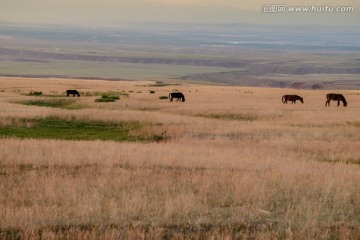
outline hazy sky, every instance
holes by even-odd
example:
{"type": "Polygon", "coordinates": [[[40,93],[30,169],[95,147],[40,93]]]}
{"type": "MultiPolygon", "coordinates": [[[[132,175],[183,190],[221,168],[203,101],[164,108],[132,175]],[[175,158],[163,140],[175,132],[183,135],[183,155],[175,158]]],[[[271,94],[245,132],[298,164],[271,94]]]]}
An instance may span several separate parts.
{"type": "Polygon", "coordinates": [[[244,0],[0,0],[0,22],[34,23],[51,24],[94,25],[109,25],[127,21],[150,22],[184,22],[207,23],[256,23],[279,24],[314,24],[337,25],[360,25],[360,0],[354,0],[244,0]],[[292,13],[288,12],[282,13],[262,13],[263,5],[276,5],[278,4],[286,4],[286,6],[353,6],[355,11],[348,13],[292,13]]]}

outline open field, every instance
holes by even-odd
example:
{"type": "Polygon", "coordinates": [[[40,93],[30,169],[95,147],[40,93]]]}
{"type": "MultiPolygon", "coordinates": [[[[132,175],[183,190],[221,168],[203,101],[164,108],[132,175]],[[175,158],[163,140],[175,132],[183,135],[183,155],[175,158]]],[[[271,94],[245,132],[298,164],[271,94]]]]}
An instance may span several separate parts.
{"type": "Polygon", "coordinates": [[[157,84],[152,81],[111,81],[64,79],[12,78],[2,77],[0,84],[0,238],[55,239],[73,238],[118,239],[205,239],[360,239],[360,94],[359,90],[340,90],[348,102],[348,107],[337,106],[335,101],[325,109],[325,96],[328,91],[187,84],[157,84]],[[285,94],[297,94],[304,97],[304,104],[283,104],[280,97],[285,94]],[[186,102],[181,102],[159,99],[175,89],[185,93],[186,102]],[[94,101],[104,94],[120,96],[118,101],[106,103],[94,101]],[[82,97],[66,97],[65,89],[77,89],[82,97]]]}

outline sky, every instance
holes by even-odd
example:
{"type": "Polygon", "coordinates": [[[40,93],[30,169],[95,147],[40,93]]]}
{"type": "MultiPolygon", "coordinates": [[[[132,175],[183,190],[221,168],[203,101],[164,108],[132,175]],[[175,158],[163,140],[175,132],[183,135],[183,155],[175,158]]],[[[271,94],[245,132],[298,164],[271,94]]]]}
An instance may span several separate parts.
{"type": "Polygon", "coordinates": [[[204,23],[208,24],[219,23],[279,24],[289,25],[293,24],[304,25],[333,25],[340,26],[345,25],[360,26],[360,0],[0,0],[0,22],[52,24],[83,25],[91,26],[94,25],[115,25],[119,23],[129,22],[204,23]],[[287,8],[284,12],[271,12],[272,7],[278,7],[279,5],[292,6],[309,6],[332,7],[347,6],[354,7],[353,12],[341,13],[318,12],[312,13],[290,13],[287,8]]]}

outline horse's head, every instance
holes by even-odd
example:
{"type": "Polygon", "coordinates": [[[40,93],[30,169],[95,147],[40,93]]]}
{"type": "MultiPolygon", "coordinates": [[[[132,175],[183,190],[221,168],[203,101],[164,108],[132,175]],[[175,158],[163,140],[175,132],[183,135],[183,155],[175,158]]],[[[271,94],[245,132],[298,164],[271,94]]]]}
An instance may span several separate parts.
{"type": "Polygon", "coordinates": [[[344,96],[342,95],[340,95],[340,99],[342,100],[344,108],[345,107],[347,106],[347,102],[344,96]]]}

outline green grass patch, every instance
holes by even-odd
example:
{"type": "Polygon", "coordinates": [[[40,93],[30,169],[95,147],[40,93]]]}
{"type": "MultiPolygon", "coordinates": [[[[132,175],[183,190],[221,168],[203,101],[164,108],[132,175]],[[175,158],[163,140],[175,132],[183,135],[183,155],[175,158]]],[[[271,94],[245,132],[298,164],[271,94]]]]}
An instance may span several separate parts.
{"type": "Polygon", "coordinates": [[[83,93],[85,97],[86,96],[105,96],[103,95],[110,96],[117,96],[121,97],[119,96],[129,97],[129,94],[123,91],[119,92],[115,91],[110,91],[104,92],[97,91],[93,92],[87,92],[83,93]]]}
{"type": "Polygon", "coordinates": [[[209,114],[200,114],[196,116],[200,117],[211,118],[215,119],[228,120],[248,121],[253,121],[258,119],[256,116],[248,114],[244,114],[226,113],[213,113],[209,114]]]}
{"type": "Polygon", "coordinates": [[[177,86],[182,84],[172,83],[156,83],[154,84],[149,84],[144,86],[151,87],[160,87],[173,86],[177,86]]]}
{"type": "Polygon", "coordinates": [[[117,95],[114,95],[102,94],[101,98],[95,99],[95,102],[115,102],[115,101],[120,99],[121,98],[117,95]]]}
{"type": "Polygon", "coordinates": [[[125,141],[157,141],[162,140],[156,135],[147,134],[149,135],[144,136],[133,134],[143,126],[138,122],[134,121],[130,122],[108,122],[70,119],[70,120],[53,117],[47,117],[49,118],[27,119],[20,119],[20,124],[9,126],[0,126],[0,137],[7,137],[29,138],[42,139],[78,140],[102,140],[125,141]]]}
{"type": "Polygon", "coordinates": [[[29,94],[31,96],[39,96],[43,95],[42,91],[33,91],[31,90],[29,94]]]}
{"type": "Polygon", "coordinates": [[[27,105],[41,106],[46,107],[59,108],[72,110],[84,108],[81,105],[77,104],[76,105],[76,100],[70,99],[37,99],[35,100],[30,100],[21,102],[22,104],[27,105]]]}
{"type": "Polygon", "coordinates": [[[334,164],[337,163],[342,163],[349,164],[360,165],[360,157],[359,159],[353,158],[344,158],[346,159],[334,158],[323,157],[318,159],[317,160],[321,162],[334,163],[334,164]]]}
{"type": "Polygon", "coordinates": [[[358,128],[360,128],[360,122],[353,122],[347,121],[346,123],[351,126],[358,128]]]}

